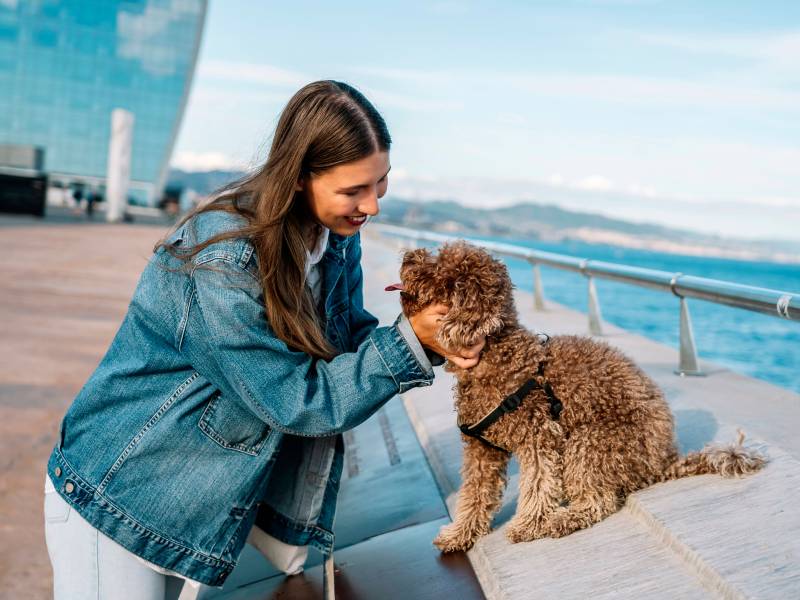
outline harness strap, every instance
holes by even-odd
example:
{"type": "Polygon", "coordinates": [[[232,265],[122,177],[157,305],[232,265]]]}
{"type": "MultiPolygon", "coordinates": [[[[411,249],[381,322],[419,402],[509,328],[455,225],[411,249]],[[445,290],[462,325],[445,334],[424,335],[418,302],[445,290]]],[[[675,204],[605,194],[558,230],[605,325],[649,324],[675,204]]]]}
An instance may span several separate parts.
{"type": "MultiPolygon", "coordinates": [[[[563,406],[554,393],[550,385],[546,380],[541,385],[536,378],[531,378],[526,381],[514,392],[507,397],[477,423],[471,426],[464,424],[459,424],[459,428],[463,434],[478,439],[488,446],[508,453],[509,451],[494,444],[485,439],[481,434],[504,415],[515,411],[521,404],[525,396],[535,389],[542,389],[548,397],[551,417],[555,420],[559,419],[563,406]]],[[[543,377],[544,373],[545,362],[541,361],[536,376],[543,377]]]]}

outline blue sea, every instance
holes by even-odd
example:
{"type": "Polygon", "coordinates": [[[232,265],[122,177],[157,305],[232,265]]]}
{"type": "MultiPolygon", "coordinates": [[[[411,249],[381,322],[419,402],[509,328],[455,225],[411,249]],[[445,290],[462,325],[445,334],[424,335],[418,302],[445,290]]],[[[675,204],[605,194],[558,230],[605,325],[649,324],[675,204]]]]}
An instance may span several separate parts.
{"type": "MultiPolygon", "coordinates": [[[[762,379],[800,393],[800,322],[793,322],[780,318],[694,299],[688,300],[699,359],[709,360],[746,375],[762,379]]],[[[561,254],[722,280],[800,294],[800,265],[678,255],[576,242],[550,244],[495,238],[483,238],[561,254]]],[[[650,290],[636,286],[598,279],[596,284],[603,320],[677,349],[679,344],[679,299],[670,293],[650,290]]],[[[581,275],[548,267],[541,267],[545,298],[586,313],[588,303],[587,280],[581,275]]],[[[532,291],[534,274],[529,264],[523,261],[504,257],[516,288],[532,291]]]]}

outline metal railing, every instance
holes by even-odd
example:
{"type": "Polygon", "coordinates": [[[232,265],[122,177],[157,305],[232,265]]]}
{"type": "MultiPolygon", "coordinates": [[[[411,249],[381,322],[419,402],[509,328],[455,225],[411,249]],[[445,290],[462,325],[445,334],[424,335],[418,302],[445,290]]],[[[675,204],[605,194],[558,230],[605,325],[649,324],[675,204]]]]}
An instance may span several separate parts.
{"type": "Polygon", "coordinates": [[[698,365],[697,353],[687,299],[694,298],[761,313],[793,321],[800,321],[800,294],[669,272],[581,258],[531,249],[504,243],[486,241],[465,236],[454,236],[417,230],[385,224],[373,223],[371,227],[383,233],[411,240],[415,245],[422,240],[441,243],[462,239],[483,247],[495,253],[520,259],[532,264],[534,306],[535,310],[545,310],[544,293],[540,270],[541,265],[578,273],[587,278],[588,290],[588,318],[589,330],[592,335],[603,335],[599,300],[594,282],[595,278],[606,279],[672,293],[679,298],[680,322],[679,366],[675,372],[680,375],[703,375],[698,365]]]}

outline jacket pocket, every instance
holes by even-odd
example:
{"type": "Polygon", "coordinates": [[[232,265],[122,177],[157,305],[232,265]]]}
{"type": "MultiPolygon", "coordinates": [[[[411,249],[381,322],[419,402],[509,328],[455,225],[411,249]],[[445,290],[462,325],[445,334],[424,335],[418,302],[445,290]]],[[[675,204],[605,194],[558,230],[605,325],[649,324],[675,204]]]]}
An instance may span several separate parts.
{"type": "Polygon", "coordinates": [[[225,398],[218,392],[212,396],[203,412],[197,426],[205,435],[222,447],[254,456],[258,454],[269,436],[271,429],[267,424],[260,420],[238,401],[225,398]]]}
{"type": "Polygon", "coordinates": [[[58,494],[48,476],[45,483],[44,514],[45,518],[48,523],[62,523],[67,521],[72,507],[58,494]]]}

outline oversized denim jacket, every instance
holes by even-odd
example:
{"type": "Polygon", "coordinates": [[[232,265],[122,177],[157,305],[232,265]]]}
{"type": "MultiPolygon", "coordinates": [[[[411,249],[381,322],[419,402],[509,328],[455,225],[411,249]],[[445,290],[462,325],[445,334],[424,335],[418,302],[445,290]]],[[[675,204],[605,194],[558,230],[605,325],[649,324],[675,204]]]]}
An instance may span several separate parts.
{"type": "MultiPolygon", "coordinates": [[[[213,243],[195,256],[188,270],[171,272],[159,266],[178,267],[181,262],[162,250],[154,254],[142,274],[125,317],[105,356],[66,412],[47,469],[60,495],[93,526],[144,559],[210,585],[220,586],[233,569],[253,523],[290,545],[312,544],[326,554],[332,551],[334,514],[343,461],[342,432],[363,422],[397,393],[432,383],[434,374],[415,337],[411,344],[402,313],[391,326],[377,327],[377,320],[363,308],[360,235],[345,237],[331,232],[322,263],[325,334],[341,353],[329,361],[315,359],[305,353],[292,350],[274,334],[266,320],[254,248],[246,238],[213,243]]],[[[218,211],[199,214],[169,237],[185,247],[242,224],[241,217],[218,211]]]]}

